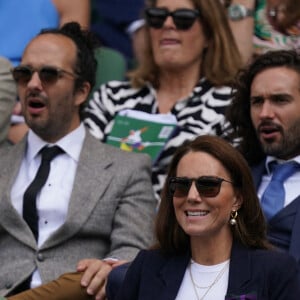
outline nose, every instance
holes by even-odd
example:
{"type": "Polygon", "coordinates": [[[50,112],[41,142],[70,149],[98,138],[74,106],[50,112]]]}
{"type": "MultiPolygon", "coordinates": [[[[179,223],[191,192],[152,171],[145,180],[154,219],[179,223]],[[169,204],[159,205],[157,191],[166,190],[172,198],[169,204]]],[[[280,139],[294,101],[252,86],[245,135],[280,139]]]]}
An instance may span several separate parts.
{"type": "Polygon", "coordinates": [[[201,198],[197,189],[194,181],[193,181],[188,193],[187,198],[188,201],[190,202],[194,202],[198,201],[197,202],[201,201],[201,198]]]}
{"type": "Polygon", "coordinates": [[[27,86],[29,88],[35,89],[39,88],[37,89],[42,89],[42,83],[40,79],[39,75],[37,71],[34,71],[32,74],[32,76],[30,80],[28,81],[27,86]]]}
{"type": "Polygon", "coordinates": [[[274,109],[272,103],[268,100],[267,100],[262,104],[261,109],[259,115],[260,119],[270,119],[274,118],[274,109]]]}
{"type": "Polygon", "coordinates": [[[173,20],[172,16],[169,15],[164,22],[163,27],[168,28],[176,28],[176,27],[173,20]]]}

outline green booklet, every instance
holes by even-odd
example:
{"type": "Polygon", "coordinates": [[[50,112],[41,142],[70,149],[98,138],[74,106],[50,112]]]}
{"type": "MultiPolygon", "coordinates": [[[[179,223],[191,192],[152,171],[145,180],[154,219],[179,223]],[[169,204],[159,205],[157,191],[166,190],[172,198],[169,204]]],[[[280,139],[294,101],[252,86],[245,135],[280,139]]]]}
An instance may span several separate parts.
{"type": "Polygon", "coordinates": [[[143,112],[130,110],[126,110],[119,113],[115,118],[112,129],[106,140],[106,143],[117,147],[123,150],[128,151],[149,154],[153,164],[156,162],[164,146],[168,140],[174,133],[177,127],[177,121],[175,116],[171,114],[150,114],[143,112]]]}

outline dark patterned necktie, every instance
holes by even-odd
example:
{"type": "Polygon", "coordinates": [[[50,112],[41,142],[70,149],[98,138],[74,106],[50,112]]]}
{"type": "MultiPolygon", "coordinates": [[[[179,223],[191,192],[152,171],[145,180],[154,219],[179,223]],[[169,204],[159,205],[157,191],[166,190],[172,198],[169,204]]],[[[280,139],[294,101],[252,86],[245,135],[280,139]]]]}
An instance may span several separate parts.
{"type": "Polygon", "coordinates": [[[285,198],[284,181],[293,174],[300,168],[298,163],[294,161],[282,164],[274,164],[271,166],[273,173],[271,180],[266,189],[262,197],[261,204],[265,215],[268,220],[274,216],[277,212],[283,208],[285,198]]]}
{"type": "Polygon", "coordinates": [[[41,163],[34,179],[25,191],[23,199],[23,219],[27,222],[33,233],[37,241],[38,238],[38,216],[36,204],[36,199],[39,192],[46,182],[50,171],[50,166],[51,160],[58,155],[64,153],[64,152],[61,148],[57,146],[50,147],[44,146],[40,152],[41,156],[41,163]]]}

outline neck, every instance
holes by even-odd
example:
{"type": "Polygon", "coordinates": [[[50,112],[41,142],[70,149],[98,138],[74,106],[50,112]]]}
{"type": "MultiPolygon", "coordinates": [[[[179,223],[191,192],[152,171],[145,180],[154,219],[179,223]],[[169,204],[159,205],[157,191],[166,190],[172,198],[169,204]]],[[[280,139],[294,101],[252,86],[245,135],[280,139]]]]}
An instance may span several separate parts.
{"type": "Polygon", "coordinates": [[[163,113],[169,112],[172,107],[179,101],[188,97],[199,80],[199,68],[193,70],[189,69],[189,72],[182,71],[178,72],[177,70],[165,71],[161,72],[159,79],[160,84],[157,93],[157,99],[160,111],[163,113]]]}
{"type": "Polygon", "coordinates": [[[200,71],[200,67],[198,63],[189,67],[183,68],[174,68],[160,71],[159,78],[160,85],[159,90],[165,90],[174,91],[175,93],[186,94],[190,92],[198,81],[201,76],[200,71]]]}
{"type": "Polygon", "coordinates": [[[218,264],[230,259],[232,245],[233,241],[231,233],[225,238],[219,239],[211,238],[195,237],[191,237],[191,245],[192,259],[196,262],[200,264],[207,265],[213,265],[218,264]]]}

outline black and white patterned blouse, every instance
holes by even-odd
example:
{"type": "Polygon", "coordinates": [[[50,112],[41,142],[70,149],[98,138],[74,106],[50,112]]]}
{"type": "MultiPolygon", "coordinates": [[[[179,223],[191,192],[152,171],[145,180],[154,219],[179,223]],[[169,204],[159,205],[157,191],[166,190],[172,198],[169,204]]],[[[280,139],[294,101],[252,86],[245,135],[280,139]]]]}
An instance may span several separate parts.
{"type": "MultiPolygon", "coordinates": [[[[167,168],[173,154],[177,147],[187,140],[192,140],[200,135],[208,134],[221,136],[228,126],[225,122],[225,109],[231,102],[231,88],[226,86],[224,87],[215,87],[206,80],[202,78],[195,87],[188,98],[178,101],[173,107],[170,112],[177,117],[179,129],[176,133],[166,144],[159,159],[152,169],[153,173],[152,178],[154,190],[158,199],[161,190],[165,180],[167,168]]],[[[128,81],[112,81],[101,86],[94,94],[93,98],[90,99],[84,113],[84,122],[87,126],[92,134],[101,141],[105,141],[107,135],[109,134],[112,127],[115,115],[122,110],[127,109],[132,109],[154,114],[159,113],[158,106],[156,99],[156,92],[153,87],[149,84],[139,89],[133,89],[128,81]]]]}

